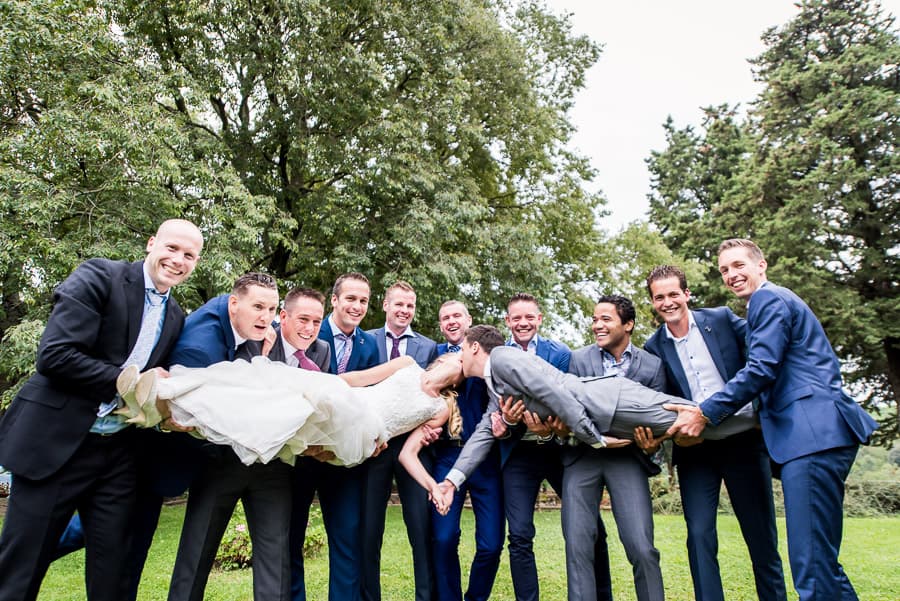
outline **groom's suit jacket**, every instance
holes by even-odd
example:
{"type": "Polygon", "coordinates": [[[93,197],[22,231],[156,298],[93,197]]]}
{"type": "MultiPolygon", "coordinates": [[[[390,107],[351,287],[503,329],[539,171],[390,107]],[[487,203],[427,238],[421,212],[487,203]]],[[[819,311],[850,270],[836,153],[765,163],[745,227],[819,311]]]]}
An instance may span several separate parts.
{"type": "MultiPolygon", "coordinates": [[[[53,293],[54,306],[39,345],[35,373],[21,389],[0,422],[0,462],[14,474],[32,479],[43,479],[53,474],[70,459],[86,437],[96,418],[99,404],[114,399],[116,380],[137,339],[143,315],[145,295],[143,261],[128,263],[103,259],[91,259],[80,265],[53,293]]],[[[174,298],[168,298],[162,330],[147,364],[147,369],[163,364],[182,328],[184,315],[174,298]]]]}
{"type": "Polygon", "coordinates": [[[601,391],[589,389],[589,382],[598,378],[579,379],[575,376],[562,372],[539,357],[525,352],[515,347],[497,347],[491,352],[490,359],[489,405],[477,428],[467,442],[453,468],[468,476],[487,455],[495,440],[491,427],[491,413],[499,410],[499,399],[509,396],[528,399],[528,407],[543,419],[551,415],[556,415],[583,440],[598,441],[601,433],[608,430],[619,401],[620,378],[609,378],[611,384],[601,391]],[[542,400],[552,400],[557,410],[551,410],[542,400]],[[592,417],[588,417],[585,407],[590,407],[592,417]]]}
{"type": "MultiPolygon", "coordinates": [[[[422,335],[417,332],[413,331],[413,335],[406,338],[406,355],[412,357],[420,367],[425,368],[437,358],[437,346],[436,342],[422,335]]],[[[389,353],[385,327],[367,331],[375,338],[378,350],[380,364],[386,363],[389,359],[389,353]]]]}
{"type": "Polygon", "coordinates": [[[821,325],[811,310],[798,296],[788,289],[766,282],[750,296],[748,308],[747,364],[727,382],[724,389],[705,400],[700,407],[712,423],[717,424],[759,395],[759,417],[766,445],[773,460],[780,463],[824,450],[855,445],[868,441],[877,424],[858,404],[843,391],[839,362],[821,325]]]}

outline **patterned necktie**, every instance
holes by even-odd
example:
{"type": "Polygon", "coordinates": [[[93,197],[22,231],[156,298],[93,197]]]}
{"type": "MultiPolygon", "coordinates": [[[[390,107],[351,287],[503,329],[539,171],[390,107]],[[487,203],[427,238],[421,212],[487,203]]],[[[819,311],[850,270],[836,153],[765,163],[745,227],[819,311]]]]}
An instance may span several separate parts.
{"type": "Polygon", "coordinates": [[[134,346],[129,356],[121,366],[135,365],[140,369],[144,369],[156,344],[161,324],[160,318],[165,305],[165,296],[160,294],[151,288],[147,288],[145,294],[146,300],[140,330],[134,346]]]}
{"type": "Polygon", "coordinates": [[[452,353],[460,352],[461,348],[460,345],[453,344],[449,344],[447,352],[452,353]]]}
{"type": "Polygon", "coordinates": [[[298,367],[305,370],[314,371],[318,372],[321,371],[318,365],[308,358],[304,350],[299,349],[293,353],[294,357],[298,360],[299,364],[298,367]]]}
{"type": "Polygon", "coordinates": [[[399,347],[400,343],[402,337],[396,337],[391,333],[387,331],[387,335],[392,341],[392,346],[389,358],[392,359],[398,358],[400,355],[400,351],[399,347]]]}
{"type": "MultiPolygon", "coordinates": [[[[146,288],[145,293],[145,299],[140,330],[134,346],[128,357],[122,364],[122,368],[135,364],[139,369],[143,370],[148,362],[153,349],[157,342],[162,325],[160,318],[165,307],[165,295],[160,294],[152,288],[146,288]]],[[[98,417],[103,417],[109,414],[119,406],[120,400],[118,393],[112,400],[102,403],[97,413],[98,417]]]]}
{"type": "Polygon", "coordinates": [[[344,345],[343,352],[339,359],[337,367],[337,373],[341,374],[346,372],[353,347],[353,337],[340,332],[334,337],[343,341],[344,341],[344,345]]]}

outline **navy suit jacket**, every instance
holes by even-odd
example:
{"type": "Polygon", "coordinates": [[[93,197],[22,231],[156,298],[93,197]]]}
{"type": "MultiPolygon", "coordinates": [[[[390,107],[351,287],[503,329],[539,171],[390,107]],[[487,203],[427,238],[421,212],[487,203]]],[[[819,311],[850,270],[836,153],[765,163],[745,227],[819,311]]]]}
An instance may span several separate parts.
{"type": "MultiPolygon", "coordinates": [[[[355,371],[365,369],[379,365],[378,351],[374,336],[356,327],[353,334],[353,346],[347,367],[347,371],[355,371]]],[[[330,373],[337,374],[337,356],[331,327],[329,314],[323,322],[317,339],[324,341],[330,346],[331,354],[331,366],[330,373]]]]}
{"type": "MultiPolygon", "coordinates": [[[[425,368],[438,357],[437,344],[433,340],[413,331],[413,335],[406,338],[406,355],[412,357],[420,367],[425,368]]],[[[380,363],[386,363],[389,359],[389,354],[387,348],[386,329],[383,327],[366,332],[375,337],[378,350],[380,363]]]]}
{"type": "MultiPolygon", "coordinates": [[[[714,308],[691,310],[692,314],[715,365],[722,379],[727,383],[745,364],[747,324],[745,320],[736,316],[727,306],[714,308]]],[[[675,346],[666,331],[666,325],[662,324],[646,343],[644,349],[662,359],[667,373],[667,394],[692,399],[690,387],[675,346]]]]}
{"type": "Polygon", "coordinates": [[[820,451],[867,442],[878,424],[843,390],[839,362],[818,320],[806,304],[791,290],[766,282],[751,295],[748,307],[748,356],[746,365],[727,382],[725,388],[702,402],[703,413],[716,425],[758,395],[760,421],[766,445],[773,460],[782,463],[820,451]]]}
{"type": "MultiPolygon", "coordinates": [[[[466,441],[481,421],[483,415],[487,408],[489,400],[486,384],[483,378],[471,377],[463,380],[457,387],[457,402],[462,419],[463,425],[461,436],[462,440],[466,441]]],[[[448,351],[448,343],[437,344],[437,356],[442,355],[448,351]]],[[[447,429],[445,424],[441,434],[442,439],[447,437],[447,429]]]]}
{"type": "Polygon", "coordinates": [[[222,361],[231,361],[235,359],[235,339],[228,312],[228,300],[231,294],[224,294],[210,300],[187,317],[183,331],[169,357],[169,365],[182,365],[186,367],[206,367],[222,361]]]}
{"type": "MultiPolygon", "coordinates": [[[[563,343],[545,338],[539,337],[537,341],[536,355],[562,372],[568,374],[571,355],[571,350],[563,343]]],[[[517,443],[528,430],[521,422],[516,427],[512,428],[509,436],[500,440],[500,457],[501,465],[505,464],[517,443]]],[[[521,350],[520,346],[515,346],[521,350]]]]}
{"type": "MultiPolygon", "coordinates": [[[[39,345],[35,373],[21,389],[0,422],[0,462],[14,474],[33,479],[41,479],[52,475],[69,460],[83,441],[94,423],[99,404],[114,399],[116,380],[138,337],[144,310],[145,290],[142,261],[131,263],[92,258],[82,264],[53,292],[54,306],[39,345]]],[[[163,364],[183,325],[184,315],[174,298],[169,296],[162,331],[147,364],[147,369],[163,364]]]]}

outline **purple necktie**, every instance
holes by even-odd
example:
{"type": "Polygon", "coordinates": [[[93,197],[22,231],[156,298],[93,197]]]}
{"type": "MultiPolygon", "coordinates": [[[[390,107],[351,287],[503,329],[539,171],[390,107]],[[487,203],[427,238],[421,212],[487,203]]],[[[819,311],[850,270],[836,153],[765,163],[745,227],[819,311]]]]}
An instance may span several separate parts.
{"type": "Polygon", "coordinates": [[[398,358],[400,355],[400,348],[399,350],[400,341],[402,337],[396,337],[392,334],[388,332],[387,335],[391,338],[392,342],[392,347],[389,358],[392,359],[398,358]]]}
{"type": "Polygon", "coordinates": [[[308,358],[304,350],[300,349],[294,352],[294,357],[298,359],[299,364],[299,368],[311,371],[321,371],[318,365],[308,358]]]}
{"type": "Polygon", "coordinates": [[[353,346],[353,337],[342,333],[337,333],[335,337],[342,340],[345,342],[342,355],[341,356],[337,366],[337,373],[340,374],[345,373],[347,369],[353,346]]]}

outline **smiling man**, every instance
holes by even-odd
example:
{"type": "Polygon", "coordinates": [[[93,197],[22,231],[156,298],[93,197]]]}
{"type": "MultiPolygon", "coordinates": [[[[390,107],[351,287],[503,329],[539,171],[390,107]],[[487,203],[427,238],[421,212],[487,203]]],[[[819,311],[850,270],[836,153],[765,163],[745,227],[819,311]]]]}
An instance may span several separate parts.
{"type": "Polygon", "coordinates": [[[0,543],[0,600],[34,600],[59,538],[74,510],[78,510],[86,533],[85,571],[88,600],[119,600],[128,598],[127,548],[133,526],[137,490],[131,440],[134,430],[113,412],[118,406],[115,382],[123,368],[134,364],[143,370],[163,366],[183,326],[184,314],[169,291],[188,277],[198,262],[204,239],[196,226],[186,220],[166,220],[147,242],[145,260],[132,263],[93,258],[80,265],[53,293],[54,305],[37,351],[36,373],[24,384],[0,422],[0,461],[15,476],[0,543]]]}
{"type": "Polygon", "coordinates": [[[726,287],[748,303],[747,363],[719,390],[696,407],[671,407],[680,413],[670,432],[699,436],[709,424],[716,425],[758,397],[760,423],[768,452],[780,471],[783,486],[789,557],[794,585],[802,601],[858,599],[838,559],[842,535],[844,485],[860,445],[868,442],[877,424],[843,389],[839,361],[822,327],[810,308],[793,291],[767,282],[767,263],[760,248],[748,239],[728,239],[719,246],[718,267],[726,287]]]}
{"type": "MultiPolygon", "coordinates": [[[[563,476],[563,507],[561,515],[566,545],[569,601],[592,601],[612,598],[605,531],[594,527],[594,521],[605,487],[609,492],[618,532],[632,567],[636,596],[639,601],[662,601],[664,594],[659,552],[654,545],[653,513],[648,477],[659,473],[659,469],[634,445],[610,449],[596,449],[572,439],[562,450],[563,476]]],[[[665,372],[659,359],[632,344],[631,335],[635,324],[636,312],[631,300],[619,295],[608,295],[599,298],[594,308],[591,328],[596,343],[573,351],[568,372],[581,377],[616,376],[626,378],[658,391],[664,390],[665,372]]]]}
{"type": "MultiPolygon", "coordinates": [[[[432,586],[434,570],[431,551],[429,522],[430,508],[427,491],[419,485],[399,462],[399,454],[407,438],[407,434],[391,438],[387,448],[376,457],[366,461],[366,476],[363,525],[363,555],[366,559],[363,566],[362,601],[379,601],[381,597],[380,575],[381,569],[380,557],[385,525],[387,503],[391,495],[392,482],[396,480],[409,542],[412,548],[416,601],[430,601],[433,596],[432,586]]],[[[383,363],[400,356],[410,356],[424,369],[438,356],[436,342],[411,329],[416,311],[416,292],[408,282],[399,280],[387,288],[382,305],[385,315],[385,327],[367,332],[375,337],[379,355],[379,362],[383,363]]],[[[421,453],[420,459],[427,470],[431,471],[431,453],[421,453]]]]}
{"type": "MultiPolygon", "coordinates": [[[[718,540],[716,525],[721,487],[725,484],[751,559],[758,598],[762,601],[783,601],[787,597],[781,560],[777,548],[777,535],[769,459],[760,430],[755,427],[721,440],[707,440],[691,446],[674,445],[673,462],[677,467],[679,487],[687,530],[687,550],[696,601],[724,601],[725,597],[717,558],[718,540]]],[[[652,304],[663,323],[644,346],[646,350],[662,359],[667,372],[667,393],[701,402],[716,392],[745,365],[747,324],[726,307],[689,310],[690,292],[684,272],[677,267],[665,265],[653,268],[646,281],[652,304]]]]}

